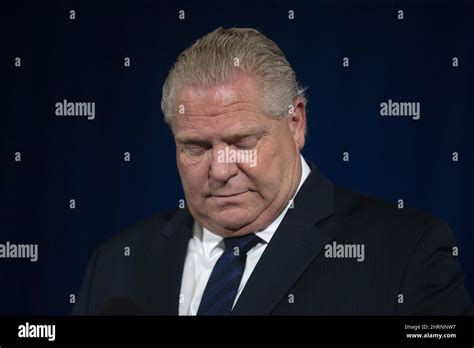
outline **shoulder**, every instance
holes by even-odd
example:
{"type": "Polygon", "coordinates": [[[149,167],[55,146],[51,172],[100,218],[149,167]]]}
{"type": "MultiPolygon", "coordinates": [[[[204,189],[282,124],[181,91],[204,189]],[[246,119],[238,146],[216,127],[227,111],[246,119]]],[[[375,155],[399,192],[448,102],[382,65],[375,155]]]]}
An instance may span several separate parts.
{"type": "Polygon", "coordinates": [[[409,226],[413,228],[422,228],[431,225],[444,224],[444,221],[424,211],[406,206],[405,203],[401,204],[389,201],[384,199],[353,191],[347,189],[339,186],[334,186],[335,204],[335,210],[336,214],[350,216],[375,223],[391,223],[398,224],[402,226],[409,226]]]}
{"type": "Polygon", "coordinates": [[[390,244],[394,247],[398,246],[403,247],[414,247],[421,239],[429,238],[433,231],[440,231],[451,239],[452,233],[446,222],[428,213],[418,209],[412,208],[386,200],[346,189],[339,186],[334,186],[335,217],[341,217],[347,224],[347,230],[353,234],[364,235],[366,238],[383,241],[390,244]]]}
{"type": "Polygon", "coordinates": [[[115,254],[117,250],[123,251],[127,246],[131,249],[140,250],[159,240],[162,232],[171,224],[178,223],[174,220],[178,218],[182,211],[182,209],[174,209],[163,213],[158,213],[141,220],[127,227],[108,240],[98,246],[97,251],[101,253],[103,257],[111,253],[115,254]]]}

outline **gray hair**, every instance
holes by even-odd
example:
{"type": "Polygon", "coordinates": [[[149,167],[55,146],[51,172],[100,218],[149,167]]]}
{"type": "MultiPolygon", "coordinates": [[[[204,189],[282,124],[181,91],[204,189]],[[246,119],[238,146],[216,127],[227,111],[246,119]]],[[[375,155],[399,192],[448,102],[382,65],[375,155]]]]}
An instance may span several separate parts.
{"type": "Polygon", "coordinates": [[[163,85],[161,107],[167,124],[172,126],[173,108],[173,100],[178,90],[183,87],[204,86],[212,86],[231,81],[238,73],[255,77],[257,82],[261,84],[264,103],[263,108],[268,116],[282,118],[289,114],[291,107],[297,98],[302,99],[306,105],[305,88],[299,86],[294,71],[277,44],[255,29],[249,28],[234,28],[226,29],[219,27],[198,40],[180,54],[170,71],[163,85]]]}

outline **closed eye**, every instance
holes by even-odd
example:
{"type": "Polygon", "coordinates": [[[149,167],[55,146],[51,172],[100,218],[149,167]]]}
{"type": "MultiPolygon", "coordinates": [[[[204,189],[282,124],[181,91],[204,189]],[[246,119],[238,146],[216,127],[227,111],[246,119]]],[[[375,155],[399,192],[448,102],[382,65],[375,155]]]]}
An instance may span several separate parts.
{"type": "Polygon", "coordinates": [[[258,144],[259,140],[260,139],[254,138],[250,139],[246,139],[245,141],[242,141],[235,143],[235,146],[240,149],[251,149],[255,147],[258,144]]]}
{"type": "Polygon", "coordinates": [[[204,146],[200,145],[196,145],[186,144],[185,146],[184,144],[183,151],[186,153],[192,156],[198,156],[204,154],[208,148],[204,146]]]}

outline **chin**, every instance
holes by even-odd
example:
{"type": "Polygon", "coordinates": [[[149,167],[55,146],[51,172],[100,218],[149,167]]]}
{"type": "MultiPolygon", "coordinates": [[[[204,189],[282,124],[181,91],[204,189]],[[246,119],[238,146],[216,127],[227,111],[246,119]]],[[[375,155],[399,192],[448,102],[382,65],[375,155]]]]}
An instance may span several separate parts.
{"type": "Polygon", "coordinates": [[[230,230],[235,230],[240,228],[252,222],[256,218],[250,215],[247,211],[243,212],[242,209],[229,209],[224,211],[223,211],[216,214],[212,214],[212,220],[216,222],[218,225],[230,230]]]}

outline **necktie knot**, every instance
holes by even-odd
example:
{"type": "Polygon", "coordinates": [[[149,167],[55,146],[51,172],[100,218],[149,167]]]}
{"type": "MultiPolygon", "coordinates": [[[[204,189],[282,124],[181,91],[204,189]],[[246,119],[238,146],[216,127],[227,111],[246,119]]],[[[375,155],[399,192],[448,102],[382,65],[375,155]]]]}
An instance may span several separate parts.
{"type": "Polygon", "coordinates": [[[245,254],[261,241],[262,240],[258,236],[253,233],[242,236],[227,238],[224,239],[225,248],[228,249],[230,248],[233,249],[237,247],[245,253],[245,254]]]}

